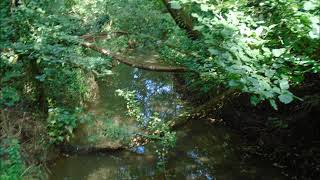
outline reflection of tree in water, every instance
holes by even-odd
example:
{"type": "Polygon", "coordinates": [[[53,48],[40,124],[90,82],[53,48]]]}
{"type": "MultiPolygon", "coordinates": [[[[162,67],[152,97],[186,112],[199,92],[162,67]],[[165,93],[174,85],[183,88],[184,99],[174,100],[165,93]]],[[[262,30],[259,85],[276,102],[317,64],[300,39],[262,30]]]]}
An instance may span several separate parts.
{"type": "Polygon", "coordinates": [[[102,107],[104,112],[115,113],[125,115],[126,109],[126,104],[122,97],[115,96],[115,90],[120,89],[127,89],[131,91],[134,90],[136,93],[136,97],[141,104],[141,109],[143,113],[145,120],[149,119],[154,112],[158,112],[161,119],[166,119],[177,115],[182,108],[182,104],[180,100],[180,96],[174,91],[172,79],[171,74],[165,74],[157,72],[152,72],[140,70],[122,65],[115,68],[114,75],[109,77],[104,81],[99,83],[100,86],[101,98],[102,99],[99,105],[102,107]]]}
{"type": "Polygon", "coordinates": [[[150,154],[144,155],[140,155],[128,152],[120,152],[122,153],[112,155],[112,154],[83,155],[79,156],[69,157],[67,161],[59,161],[52,167],[54,170],[54,174],[51,174],[50,179],[54,180],[58,179],[73,180],[96,180],[105,179],[109,180],[118,179],[151,179],[157,175],[156,160],[154,156],[150,154]]]}
{"type": "Polygon", "coordinates": [[[182,107],[181,101],[179,101],[180,97],[174,90],[171,79],[171,74],[167,74],[166,76],[161,75],[155,72],[143,72],[135,70],[131,73],[133,78],[133,82],[130,87],[130,90],[136,90],[136,96],[141,104],[144,117],[146,121],[155,112],[159,113],[159,118],[164,119],[175,116],[182,107]]]}
{"type": "Polygon", "coordinates": [[[177,115],[178,115],[183,106],[180,99],[180,95],[174,91],[172,79],[172,75],[168,73],[164,75],[164,73],[154,72],[139,70],[135,68],[128,67],[124,65],[118,65],[114,70],[114,75],[110,76],[106,80],[99,83],[100,86],[101,98],[102,99],[99,105],[102,107],[104,112],[108,112],[112,114],[117,115],[125,116],[126,108],[126,103],[122,97],[115,95],[115,91],[118,89],[127,89],[130,91],[136,91],[136,97],[141,105],[141,109],[143,114],[144,119],[147,121],[155,112],[159,113],[159,117],[162,119],[168,119],[177,115]]]}
{"type": "Polygon", "coordinates": [[[145,170],[146,173],[142,173],[145,172],[141,169],[135,169],[135,171],[133,167],[131,167],[124,165],[125,166],[120,166],[112,168],[108,167],[101,167],[92,172],[86,179],[89,180],[104,180],[119,179],[123,180],[136,179],[143,177],[147,175],[147,172],[150,172],[150,170],[145,170]]]}
{"type": "Polygon", "coordinates": [[[155,176],[157,172],[156,173],[155,163],[155,159],[152,155],[142,156],[130,153],[123,153],[120,159],[115,157],[111,159],[110,163],[104,164],[105,160],[98,161],[98,167],[96,167],[89,175],[88,174],[86,179],[91,180],[102,179],[138,179],[145,178],[150,179],[150,178],[155,176]]]}

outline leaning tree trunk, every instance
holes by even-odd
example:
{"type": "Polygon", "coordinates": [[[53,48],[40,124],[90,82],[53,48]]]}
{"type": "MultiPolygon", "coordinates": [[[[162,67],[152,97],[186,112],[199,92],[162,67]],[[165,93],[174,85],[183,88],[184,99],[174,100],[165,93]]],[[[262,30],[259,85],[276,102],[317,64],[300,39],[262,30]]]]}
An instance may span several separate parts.
{"type": "Polygon", "coordinates": [[[168,11],[178,26],[182,29],[186,31],[189,37],[190,38],[194,40],[199,38],[199,32],[195,30],[193,25],[192,18],[184,11],[180,9],[179,10],[171,8],[171,0],[162,0],[168,11]]]}

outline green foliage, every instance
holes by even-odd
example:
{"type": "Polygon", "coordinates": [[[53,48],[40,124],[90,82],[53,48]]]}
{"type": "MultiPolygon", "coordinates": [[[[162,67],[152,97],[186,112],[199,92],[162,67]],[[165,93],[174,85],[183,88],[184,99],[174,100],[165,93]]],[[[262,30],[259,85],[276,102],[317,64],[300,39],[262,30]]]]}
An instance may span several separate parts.
{"type": "Polygon", "coordinates": [[[253,95],[252,102],[256,104],[264,100],[268,100],[273,107],[277,109],[276,100],[286,104],[291,103],[295,97],[289,90],[290,85],[295,85],[301,83],[303,74],[307,72],[318,73],[320,68],[317,53],[319,46],[320,31],[319,26],[320,5],[319,1],[307,0],[300,1],[294,0],[285,1],[281,0],[255,1],[215,1],[217,2],[202,0],[179,0],[177,1],[172,1],[172,7],[177,9],[186,8],[192,5],[192,15],[197,21],[195,28],[202,34],[202,38],[197,42],[198,48],[193,53],[201,56],[188,56],[184,57],[184,64],[199,72],[201,80],[207,83],[215,82],[215,84],[222,84],[228,87],[238,89],[253,95]]]}
{"type": "Polygon", "coordinates": [[[0,179],[3,180],[14,180],[23,179],[23,175],[25,167],[20,154],[20,146],[18,140],[14,139],[5,139],[0,145],[0,179]]]}
{"type": "Polygon", "coordinates": [[[80,120],[81,113],[81,109],[77,109],[73,112],[71,112],[61,108],[55,108],[53,109],[49,109],[48,126],[48,134],[50,138],[50,142],[54,144],[58,144],[67,141],[71,140],[70,139],[73,135],[75,129],[78,125],[80,120]]]}
{"type": "Polygon", "coordinates": [[[171,131],[170,128],[169,124],[160,119],[158,113],[154,113],[154,115],[149,118],[147,125],[147,130],[152,132],[152,136],[153,135],[161,137],[160,146],[161,144],[162,149],[159,149],[165,151],[161,153],[163,153],[167,154],[168,153],[167,150],[174,147],[175,145],[176,139],[175,132],[171,131]]]}
{"type": "Polygon", "coordinates": [[[155,113],[148,119],[147,120],[143,118],[143,114],[141,112],[140,107],[141,107],[139,103],[136,99],[134,91],[122,90],[119,89],[116,91],[118,95],[124,97],[124,98],[127,102],[128,115],[135,118],[139,125],[145,128],[146,131],[150,133],[146,134],[137,134],[139,135],[150,140],[150,141],[155,140],[157,147],[156,153],[157,152],[160,164],[163,165],[165,158],[168,153],[168,150],[174,147],[175,145],[176,140],[176,136],[175,132],[171,131],[169,123],[164,121],[160,119],[157,113],[155,113]]]}
{"type": "MultiPolygon", "coordinates": [[[[98,13],[80,12],[79,8],[88,6],[80,2],[60,1],[56,0],[50,1],[30,0],[32,1],[20,1],[19,5],[14,7],[7,1],[1,3],[1,16],[0,43],[1,58],[0,65],[1,69],[0,72],[1,88],[10,87],[22,100],[38,101],[37,96],[41,93],[46,96],[45,99],[50,102],[52,106],[64,106],[71,108],[77,106],[83,101],[88,90],[86,82],[87,75],[89,71],[95,71],[97,66],[97,72],[104,72],[110,67],[106,65],[106,69],[102,68],[101,63],[95,64],[97,58],[96,54],[89,55],[78,45],[82,41],[79,37],[92,29],[90,24],[83,26],[86,17],[90,14],[91,16],[104,13],[101,9],[98,13]]],[[[10,98],[3,102],[11,105],[16,98],[10,98]]],[[[105,60],[106,63],[111,60],[105,60]]]]}
{"type": "Polygon", "coordinates": [[[66,67],[61,69],[51,68],[44,68],[44,73],[38,78],[44,78],[43,82],[46,88],[46,92],[51,92],[50,94],[48,93],[47,97],[49,101],[49,105],[52,107],[60,107],[73,108],[82,105],[83,101],[87,99],[86,94],[89,88],[89,84],[87,82],[87,75],[83,71],[78,69],[76,70],[66,67]]]}
{"type": "Polygon", "coordinates": [[[1,83],[0,92],[0,108],[3,108],[8,106],[12,106],[16,103],[19,102],[21,95],[18,90],[22,88],[20,84],[13,83],[18,81],[22,78],[21,65],[17,64],[16,62],[18,57],[14,53],[13,51],[5,51],[0,54],[0,85],[1,83]]]}
{"type": "Polygon", "coordinates": [[[128,115],[131,117],[135,118],[138,123],[143,124],[143,117],[139,102],[135,97],[135,92],[133,91],[123,90],[119,89],[117,90],[116,91],[117,95],[122,97],[126,100],[127,104],[128,115]]]}
{"type": "Polygon", "coordinates": [[[121,142],[128,143],[130,142],[130,137],[131,139],[132,134],[128,132],[127,127],[122,127],[118,125],[114,124],[115,123],[111,120],[109,120],[105,122],[104,126],[105,136],[115,140],[120,140],[121,142]]]}
{"type": "Polygon", "coordinates": [[[1,89],[0,94],[0,108],[1,108],[5,106],[9,106],[9,107],[14,105],[15,103],[19,101],[19,95],[18,95],[16,90],[13,88],[7,87],[3,87],[5,88],[1,89]]]}
{"type": "Polygon", "coordinates": [[[107,46],[115,51],[120,50],[125,50],[125,48],[150,48],[154,49],[158,47],[161,40],[167,38],[168,33],[173,29],[177,29],[173,21],[170,16],[162,12],[163,8],[162,2],[153,0],[149,1],[145,0],[120,0],[116,1],[112,0],[105,0],[106,6],[106,11],[110,18],[110,22],[104,29],[105,31],[109,31],[113,32],[122,31],[126,32],[125,36],[121,36],[116,38],[109,39],[105,42],[106,46],[107,46]]]}
{"type": "Polygon", "coordinates": [[[167,155],[168,155],[170,149],[174,148],[176,143],[176,134],[175,132],[170,130],[170,127],[168,123],[164,122],[159,118],[157,113],[155,113],[148,121],[147,127],[146,129],[151,132],[153,136],[157,136],[161,139],[160,140],[157,144],[157,148],[156,152],[158,156],[159,159],[158,164],[159,167],[164,169],[165,164],[167,155]]]}

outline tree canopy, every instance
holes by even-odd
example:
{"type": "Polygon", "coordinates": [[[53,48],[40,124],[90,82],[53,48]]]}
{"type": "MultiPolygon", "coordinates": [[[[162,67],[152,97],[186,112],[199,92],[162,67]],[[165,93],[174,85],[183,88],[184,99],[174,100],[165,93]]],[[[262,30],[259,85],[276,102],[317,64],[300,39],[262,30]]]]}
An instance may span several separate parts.
{"type": "MultiPolygon", "coordinates": [[[[182,65],[199,74],[200,78],[190,81],[202,84],[202,88],[206,90],[218,85],[252,94],[252,104],[257,104],[261,101],[268,100],[273,107],[277,110],[277,101],[287,104],[298,98],[289,91],[290,86],[295,86],[301,83],[305,73],[319,73],[319,2],[314,0],[298,1],[294,0],[284,1],[280,0],[256,1],[239,0],[220,1],[198,0],[158,1],[101,1],[79,1],[75,0],[57,1],[43,1],[31,0],[29,1],[16,1],[15,5],[8,1],[1,2],[1,49],[2,53],[1,70],[2,84],[8,84],[11,79],[25,79],[19,77],[24,73],[21,67],[34,62],[38,69],[32,76],[41,84],[45,84],[49,87],[60,81],[53,75],[58,71],[63,71],[67,68],[95,69],[94,64],[104,63],[101,56],[87,54],[80,45],[82,40],[80,36],[90,33],[124,31],[126,35],[112,38],[104,41],[103,45],[116,52],[132,47],[157,49],[169,63],[182,65]],[[197,32],[197,37],[189,38],[188,34],[197,32]],[[174,21],[180,26],[175,26],[174,21]]],[[[1,92],[3,99],[7,99],[7,104],[11,104],[19,99],[18,93],[13,86],[5,86],[1,92]]]]}

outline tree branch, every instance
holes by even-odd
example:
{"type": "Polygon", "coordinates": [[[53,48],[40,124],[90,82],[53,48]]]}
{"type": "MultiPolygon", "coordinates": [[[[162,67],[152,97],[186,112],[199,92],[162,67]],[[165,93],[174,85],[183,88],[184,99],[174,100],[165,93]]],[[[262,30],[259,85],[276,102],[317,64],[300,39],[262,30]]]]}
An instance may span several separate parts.
{"type": "Polygon", "coordinates": [[[159,65],[149,64],[143,64],[135,62],[131,62],[127,60],[126,59],[126,58],[117,53],[117,54],[112,53],[110,50],[106,49],[100,48],[88,42],[83,42],[85,43],[81,43],[82,46],[93,50],[102,54],[106,56],[108,56],[115,60],[119,61],[119,62],[127,65],[133,67],[145,70],[161,72],[177,72],[181,73],[182,72],[189,72],[192,71],[184,67],[172,67],[159,65]]]}

